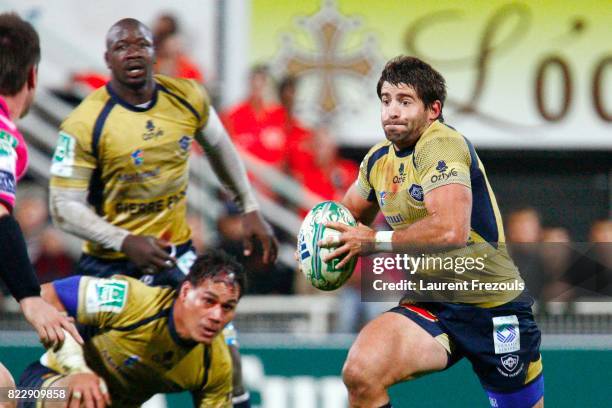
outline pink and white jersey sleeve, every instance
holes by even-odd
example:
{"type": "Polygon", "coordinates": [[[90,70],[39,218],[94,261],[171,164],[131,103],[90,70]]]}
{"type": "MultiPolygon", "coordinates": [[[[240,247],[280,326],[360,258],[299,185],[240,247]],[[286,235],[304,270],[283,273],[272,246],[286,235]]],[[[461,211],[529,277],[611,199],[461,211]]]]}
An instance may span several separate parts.
{"type": "Polygon", "coordinates": [[[24,175],[27,170],[28,158],[27,148],[23,137],[14,123],[10,119],[8,107],[2,97],[0,97],[0,201],[4,204],[12,211],[15,203],[16,185],[18,180],[24,175]]]}

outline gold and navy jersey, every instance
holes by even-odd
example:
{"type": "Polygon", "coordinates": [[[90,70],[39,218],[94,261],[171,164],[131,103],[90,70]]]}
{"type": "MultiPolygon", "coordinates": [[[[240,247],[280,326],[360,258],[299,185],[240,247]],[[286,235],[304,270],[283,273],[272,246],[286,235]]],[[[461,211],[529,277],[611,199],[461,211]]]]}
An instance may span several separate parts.
{"type": "MultiPolygon", "coordinates": [[[[206,125],[209,113],[209,99],[201,86],[192,80],[177,79],[159,75],[155,77],[156,86],[153,98],[147,107],[134,106],[119,98],[109,84],[90,94],[65,120],[61,125],[57,147],[53,158],[51,187],[88,190],[88,201],[107,222],[136,234],[154,236],[178,245],[189,240],[191,232],[186,223],[186,191],[188,183],[188,160],[191,144],[196,133],[206,125]]],[[[84,250],[87,254],[109,259],[122,258],[122,254],[92,242],[86,242],[84,250]]]]}
{"type": "MultiPolygon", "coordinates": [[[[91,329],[91,333],[85,333],[84,355],[88,366],[106,381],[114,406],[137,407],[156,393],[191,391],[198,407],[231,407],[232,377],[232,365],[229,350],[221,333],[208,345],[188,342],[178,336],[175,327],[173,313],[175,294],[173,289],[148,286],[138,280],[117,274],[111,279],[77,276],[53,282],[59,298],[76,321],[91,329]]],[[[66,371],[58,362],[51,349],[42,361],[50,368],[64,375],[66,371]]]]}
{"type": "MultiPolygon", "coordinates": [[[[405,228],[428,215],[424,202],[425,195],[436,188],[450,184],[461,184],[471,189],[472,201],[471,226],[467,248],[448,252],[448,256],[482,257],[484,261],[484,270],[468,271],[457,274],[436,268],[422,271],[441,280],[456,281],[470,281],[474,279],[489,283],[522,284],[518,270],[507,253],[502,220],[496,200],[483,167],[471,143],[457,131],[439,121],[434,121],[412,148],[396,150],[390,141],[380,142],[371,149],[362,161],[356,185],[360,195],[369,201],[376,201],[388,224],[395,230],[405,228]]],[[[464,302],[485,305],[505,303],[518,295],[516,291],[484,291],[467,291],[464,296],[459,295],[457,299],[464,302]]]]}

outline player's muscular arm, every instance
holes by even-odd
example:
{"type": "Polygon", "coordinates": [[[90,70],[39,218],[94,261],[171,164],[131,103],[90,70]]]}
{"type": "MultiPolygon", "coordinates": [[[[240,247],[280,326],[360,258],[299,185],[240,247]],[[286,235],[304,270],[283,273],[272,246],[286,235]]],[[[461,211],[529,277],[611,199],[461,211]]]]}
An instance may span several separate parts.
{"type": "Polygon", "coordinates": [[[341,203],[349,210],[356,220],[366,225],[371,224],[379,210],[378,204],[375,201],[371,202],[363,198],[359,193],[356,185],[352,184],[343,198],[341,203]]]}
{"type": "Polygon", "coordinates": [[[424,201],[428,214],[425,218],[416,222],[408,227],[397,231],[393,235],[393,244],[409,244],[449,248],[462,247],[466,245],[470,229],[472,202],[472,196],[469,188],[460,184],[451,184],[433,189],[425,195],[424,201]]]}

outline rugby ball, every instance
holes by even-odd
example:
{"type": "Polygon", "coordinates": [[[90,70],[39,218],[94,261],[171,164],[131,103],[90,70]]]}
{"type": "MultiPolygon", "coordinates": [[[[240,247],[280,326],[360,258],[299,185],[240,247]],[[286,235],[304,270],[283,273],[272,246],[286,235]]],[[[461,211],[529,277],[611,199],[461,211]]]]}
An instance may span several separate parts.
{"type": "Polygon", "coordinates": [[[321,290],[328,291],[335,290],[344,284],[353,273],[357,261],[356,257],[339,270],[337,266],[341,259],[333,259],[327,263],[322,261],[323,257],[332,252],[335,248],[320,248],[316,243],[331,236],[340,235],[339,231],[324,226],[325,222],[339,222],[352,226],[356,226],[356,221],[348,209],[339,203],[332,201],[325,201],[314,206],[306,216],[300,228],[297,242],[297,252],[300,269],[310,283],[315,287],[321,290]]]}

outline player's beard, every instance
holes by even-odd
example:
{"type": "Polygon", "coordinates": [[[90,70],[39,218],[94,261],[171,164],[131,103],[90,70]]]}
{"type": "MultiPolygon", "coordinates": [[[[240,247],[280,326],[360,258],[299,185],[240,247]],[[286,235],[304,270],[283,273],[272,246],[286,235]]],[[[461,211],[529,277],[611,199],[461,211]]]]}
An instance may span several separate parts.
{"type": "Polygon", "coordinates": [[[406,129],[400,132],[387,132],[385,129],[385,137],[400,149],[414,145],[428,126],[427,119],[425,118],[419,118],[413,120],[407,121],[403,123],[406,129]]]}

